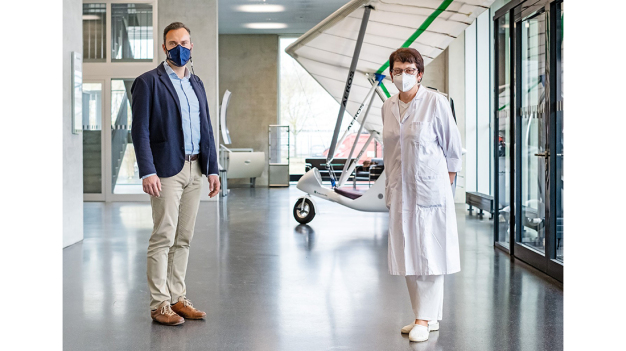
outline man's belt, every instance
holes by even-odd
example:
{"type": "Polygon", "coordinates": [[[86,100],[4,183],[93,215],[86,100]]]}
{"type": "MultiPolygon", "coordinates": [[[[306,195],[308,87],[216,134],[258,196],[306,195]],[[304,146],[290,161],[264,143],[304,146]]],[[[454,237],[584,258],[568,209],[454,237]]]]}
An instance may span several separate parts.
{"type": "Polygon", "coordinates": [[[188,161],[194,161],[198,159],[199,154],[186,154],[185,156],[185,160],[188,161]]]}

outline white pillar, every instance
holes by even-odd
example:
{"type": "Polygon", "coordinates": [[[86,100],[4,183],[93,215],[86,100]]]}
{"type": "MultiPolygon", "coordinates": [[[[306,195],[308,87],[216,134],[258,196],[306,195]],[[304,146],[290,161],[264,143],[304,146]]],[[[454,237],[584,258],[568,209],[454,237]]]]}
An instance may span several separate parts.
{"type": "MultiPolygon", "coordinates": [[[[461,136],[463,148],[466,148],[466,132],[465,87],[465,34],[461,33],[448,47],[447,63],[448,69],[448,83],[449,97],[453,98],[457,123],[461,136]]],[[[465,163],[465,157],[463,157],[463,170],[457,174],[457,186],[455,198],[456,203],[465,203],[466,172],[467,168],[465,163]]]]}
{"type": "Polygon", "coordinates": [[[490,52],[490,11],[486,10],[476,19],[476,31],[477,35],[476,39],[476,61],[477,65],[476,78],[477,85],[476,96],[476,109],[477,113],[476,117],[476,157],[477,191],[484,194],[491,194],[490,179],[491,181],[491,166],[492,154],[491,147],[493,138],[491,137],[490,128],[492,118],[490,97],[492,89],[491,87],[490,52]]]}
{"type": "MultiPolygon", "coordinates": [[[[63,116],[63,238],[63,248],[83,240],[84,235],[83,230],[83,133],[72,134],[72,122],[71,77],[72,73],[71,64],[71,51],[77,52],[82,55],[83,51],[82,22],[82,0],[63,0],[63,116]]],[[[41,171],[42,180],[46,183],[46,171],[41,171]]],[[[45,189],[41,190],[45,199],[45,189]]]]}
{"type": "Polygon", "coordinates": [[[476,171],[477,163],[477,152],[476,148],[477,132],[476,128],[477,110],[476,102],[477,88],[476,74],[477,70],[476,42],[477,36],[476,30],[477,26],[476,21],[465,30],[465,120],[466,155],[465,160],[465,183],[466,191],[477,191],[477,175],[476,171]]]}

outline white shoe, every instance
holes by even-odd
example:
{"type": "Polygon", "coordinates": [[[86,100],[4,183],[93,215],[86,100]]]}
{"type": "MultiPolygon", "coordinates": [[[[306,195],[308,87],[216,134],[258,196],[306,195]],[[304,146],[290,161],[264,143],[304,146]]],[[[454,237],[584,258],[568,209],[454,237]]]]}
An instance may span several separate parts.
{"type": "MultiPolygon", "coordinates": [[[[429,321],[428,325],[429,329],[429,331],[438,331],[439,329],[439,322],[437,321],[429,321]]],[[[409,334],[415,325],[416,324],[412,323],[410,324],[405,326],[401,329],[401,333],[404,334],[409,334]]]]}
{"type": "Polygon", "coordinates": [[[414,325],[413,329],[410,331],[409,336],[409,340],[415,342],[422,342],[428,340],[429,336],[429,328],[425,326],[419,325],[414,325]]]}

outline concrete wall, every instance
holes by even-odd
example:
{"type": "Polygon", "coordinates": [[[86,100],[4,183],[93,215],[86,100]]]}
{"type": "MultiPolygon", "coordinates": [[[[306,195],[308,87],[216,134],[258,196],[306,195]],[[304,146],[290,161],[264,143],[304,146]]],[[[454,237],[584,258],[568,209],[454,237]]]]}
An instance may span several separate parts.
{"type": "MultiPolygon", "coordinates": [[[[447,49],[448,53],[447,57],[448,79],[448,92],[454,101],[457,123],[464,148],[466,144],[466,130],[465,126],[466,122],[465,103],[465,34],[461,33],[450,45],[447,49]]],[[[463,169],[457,176],[457,186],[455,202],[460,203],[465,203],[465,176],[466,168],[465,157],[463,157],[463,169]]]]}
{"type": "Polygon", "coordinates": [[[82,134],[72,134],[71,92],[72,88],[71,83],[71,52],[74,51],[82,54],[82,0],[63,0],[63,110],[63,248],[83,239],[83,189],[82,134]]]}
{"type": "MultiPolygon", "coordinates": [[[[220,71],[219,76],[220,98],[227,89],[232,92],[228,113],[228,126],[232,142],[230,147],[237,148],[252,148],[256,151],[264,151],[268,156],[268,125],[278,123],[278,58],[279,42],[278,35],[220,35],[219,44],[220,71]]],[[[264,186],[268,185],[267,165],[263,177],[257,179],[257,185],[264,186]]],[[[243,183],[250,181],[233,179],[229,181],[229,186],[243,183]]]]}
{"type": "MultiPolygon", "coordinates": [[[[191,31],[191,39],[194,46],[192,54],[195,73],[200,77],[204,84],[208,100],[210,117],[216,140],[216,149],[218,145],[217,141],[219,112],[218,84],[218,0],[159,0],[158,5],[158,27],[154,36],[161,42],[163,30],[168,24],[176,21],[183,22],[191,31]]],[[[165,60],[165,53],[159,48],[159,60],[165,60]]],[[[208,195],[208,182],[204,183],[203,193],[208,195]]],[[[201,200],[208,200],[208,196],[202,195],[201,200]]],[[[217,197],[212,198],[216,201],[217,197]]]]}

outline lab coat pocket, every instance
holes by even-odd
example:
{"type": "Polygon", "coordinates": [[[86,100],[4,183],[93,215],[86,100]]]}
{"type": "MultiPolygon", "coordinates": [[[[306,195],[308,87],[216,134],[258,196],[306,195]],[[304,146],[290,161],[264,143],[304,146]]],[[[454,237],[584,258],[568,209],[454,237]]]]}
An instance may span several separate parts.
{"type": "Polygon", "coordinates": [[[441,176],[438,172],[441,160],[439,147],[436,141],[437,139],[436,135],[430,122],[412,122],[410,128],[411,134],[413,137],[413,145],[417,160],[417,176],[423,178],[433,178],[441,176]]]}
{"type": "Polygon", "coordinates": [[[419,144],[418,159],[418,175],[422,178],[437,178],[442,176],[441,167],[441,163],[443,159],[443,156],[440,149],[438,145],[435,141],[430,141],[428,142],[423,142],[419,144]]]}
{"type": "Polygon", "coordinates": [[[416,121],[410,123],[408,127],[408,133],[416,143],[422,143],[433,142],[437,139],[433,129],[431,122],[421,121],[416,121]]]}
{"type": "Polygon", "coordinates": [[[423,208],[444,208],[445,200],[445,193],[443,193],[441,185],[441,178],[421,178],[421,177],[416,180],[417,200],[417,206],[423,208]]]}

